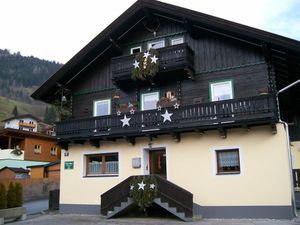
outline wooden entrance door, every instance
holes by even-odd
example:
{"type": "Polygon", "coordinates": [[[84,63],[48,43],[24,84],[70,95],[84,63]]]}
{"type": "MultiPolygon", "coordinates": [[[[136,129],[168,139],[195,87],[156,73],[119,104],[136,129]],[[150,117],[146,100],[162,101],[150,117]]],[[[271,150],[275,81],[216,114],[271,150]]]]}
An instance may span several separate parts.
{"type": "Polygon", "coordinates": [[[166,153],[165,149],[161,150],[153,150],[149,152],[150,160],[150,174],[153,175],[159,175],[165,178],[166,178],[166,153]]]}

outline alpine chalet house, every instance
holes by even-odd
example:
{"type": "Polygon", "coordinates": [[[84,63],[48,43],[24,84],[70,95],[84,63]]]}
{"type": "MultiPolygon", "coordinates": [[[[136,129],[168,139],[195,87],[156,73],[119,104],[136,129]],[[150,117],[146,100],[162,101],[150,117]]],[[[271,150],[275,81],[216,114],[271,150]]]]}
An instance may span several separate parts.
{"type": "Polygon", "coordinates": [[[148,199],[183,220],[189,220],[200,213],[203,217],[236,218],[292,218],[294,214],[294,194],[291,170],[290,149],[285,122],[299,126],[299,87],[293,87],[277,96],[278,91],[300,78],[300,42],[267,32],[176,6],[152,0],[139,0],[97,36],[39,88],[32,94],[33,98],[49,103],[63,99],[72,104],[72,118],[57,123],[57,141],[64,150],[61,161],[60,209],[62,213],[79,213],[102,214],[112,217],[120,214],[134,203],[147,207],[141,200],[144,192],[150,193],[148,199]]]}

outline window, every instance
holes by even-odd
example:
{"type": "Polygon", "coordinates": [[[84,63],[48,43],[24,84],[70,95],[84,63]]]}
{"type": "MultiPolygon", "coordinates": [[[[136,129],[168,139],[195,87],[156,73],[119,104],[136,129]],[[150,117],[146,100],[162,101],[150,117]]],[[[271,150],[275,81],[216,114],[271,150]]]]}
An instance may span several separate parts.
{"type": "Polygon", "coordinates": [[[104,100],[94,101],[94,116],[103,116],[110,115],[111,111],[111,103],[110,99],[108,99],[104,100]]]}
{"type": "Polygon", "coordinates": [[[233,97],[233,87],[232,82],[230,79],[229,81],[225,81],[217,82],[210,83],[210,100],[213,101],[219,101],[223,100],[232,99],[233,97]]]}
{"type": "Polygon", "coordinates": [[[175,38],[172,38],[171,41],[171,45],[176,45],[184,43],[184,41],[183,37],[179,37],[175,38]]]}
{"type": "Polygon", "coordinates": [[[36,154],[40,154],[41,152],[41,146],[39,145],[35,145],[34,148],[34,153],[36,154]]]}
{"type": "Polygon", "coordinates": [[[112,175],[118,175],[119,171],[119,166],[118,153],[110,153],[106,154],[88,155],[86,155],[86,176],[93,176],[112,175]]]}
{"type": "Polygon", "coordinates": [[[138,53],[142,51],[141,46],[137,46],[139,47],[134,47],[130,49],[130,54],[134,54],[138,53]]]}
{"type": "Polygon", "coordinates": [[[228,149],[224,150],[216,150],[217,164],[217,174],[239,174],[240,172],[240,164],[239,149],[228,149]]]}
{"type": "Polygon", "coordinates": [[[55,147],[51,147],[50,154],[54,156],[57,155],[57,148],[55,147]]]}
{"type": "Polygon", "coordinates": [[[141,95],[141,109],[142,111],[147,110],[156,109],[157,107],[157,103],[159,100],[159,92],[152,92],[150,93],[146,93],[141,95]]]}
{"type": "Polygon", "coordinates": [[[149,42],[148,45],[148,49],[154,48],[152,49],[157,49],[165,47],[165,41],[164,40],[160,40],[160,41],[149,42]]]}

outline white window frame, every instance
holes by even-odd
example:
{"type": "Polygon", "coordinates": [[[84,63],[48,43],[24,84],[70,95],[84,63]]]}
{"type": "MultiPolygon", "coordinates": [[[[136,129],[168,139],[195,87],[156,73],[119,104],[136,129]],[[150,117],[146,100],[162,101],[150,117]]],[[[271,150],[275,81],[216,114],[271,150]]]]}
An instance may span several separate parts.
{"type": "Polygon", "coordinates": [[[209,83],[210,99],[210,101],[220,101],[216,99],[215,100],[214,91],[215,85],[221,84],[225,84],[228,83],[230,87],[231,92],[230,93],[230,98],[228,99],[233,99],[234,97],[233,83],[232,80],[223,80],[225,81],[221,81],[211,82],[209,83]]]}
{"type": "Polygon", "coordinates": [[[156,92],[152,92],[142,93],[141,96],[141,111],[142,111],[146,110],[144,108],[144,96],[155,94],[157,95],[157,101],[159,101],[159,91],[154,91],[156,92]]]}
{"type": "Polygon", "coordinates": [[[57,147],[51,147],[50,152],[50,153],[52,156],[56,156],[57,154],[57,147]]]}
{"type": "Polygon", "coordinates": [[[142,49],[142,47],[141,46],[137,46],[135,47],[130,48],[130,54],[134,54],[133,51],[137,49],[139,49],[141,53],[142,49]]]}
{"type": "Polygon", "coordinates": [[[148,46],[147,44],[148,50],[151,49],[151,45],[154,44],[162,42],[163,44],[164,45],[160,48],[164,48],[165,46],[165,40],[163,39],[164,40],[159,40],[148,42],[148,46]]]}
{"type": "Polygon", "coordinates": [[[41,145],[39,144],[35,144],[34,149],[34,153],[37,154],[41,154],[42,148],[41,150],[41,145]],[[37,147],[37,148],[36,149],[36,147],[37,147]]]}
{"type": "Polygon", "coordinates": [[[213,176],[220,177],[224,177],[239,176],[243,176],[243,154],[242,147],[240,146],[225,146],[223,147],[213,147],[212,150],[212,162],[213,167],[212,172],[213,170],[213,176]],[[221,151],[220,150],[224,151],[228,150],[229,151],[234,149],[237,149],[238,151],[239,156],[240,172],[238,173],[220,173],[219,175],[218,170],[217,155],[217,151],[221,151]]]}
{"type": "MultiPolygon", "coordinates": [[[[105,99],[103,100],[94,100],[93,105],[93,115],[94,117],[97,116],[97,110],[96,112],[97,107],[96,107],[98,103],[104,103],[104,102],[108,103],[108,114],[106,115],[110,115],[111,113],[111,99],[105,99]]],[[[103,116],[105,116],[104,114],[103,116]]]]}
{"type": "Polygon", "coordinates": [[[174,45],[183,44],[184,42],[184,37],[175,37],[177,38],[173,38],[172,37],[171,42],[172,47],[174,45]],[[177,41],[180,41],[180,43],[173,43],[177,41]]]}

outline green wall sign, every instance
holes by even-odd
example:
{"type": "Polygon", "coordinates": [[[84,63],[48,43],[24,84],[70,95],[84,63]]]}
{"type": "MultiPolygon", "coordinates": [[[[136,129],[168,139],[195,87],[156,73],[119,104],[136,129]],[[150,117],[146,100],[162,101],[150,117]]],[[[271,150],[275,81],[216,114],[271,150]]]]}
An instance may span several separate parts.
{"type": "Polygon", "coordinates": [[[65,170],[74,169],[74,161],[68,161],[64,162],[64,168],[65,170]]]}

